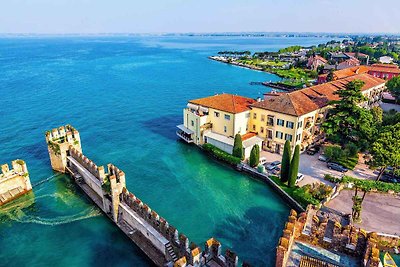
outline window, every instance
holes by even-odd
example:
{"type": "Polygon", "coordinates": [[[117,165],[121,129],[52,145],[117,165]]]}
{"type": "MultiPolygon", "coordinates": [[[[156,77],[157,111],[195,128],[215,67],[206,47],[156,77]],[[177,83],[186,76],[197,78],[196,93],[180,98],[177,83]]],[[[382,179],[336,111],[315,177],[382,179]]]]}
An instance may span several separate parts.
{"type": "Polygon", "coordinates": [[[221,116],[220,115],[220,113],[218,112],[214,112],[214,116],[217,117],[221,116]]]}
{"type": "Polygon", "coordinates": [[[230,120],[230,115],[225,115],[224,118],[225,116],[225,120],[230,120]]]}
{"type": "Polygon", "coordinates": [[[252,127],[253,131],[256,131],[256,126],[254,124],[252,127]]]}
{"type": "Polygon", "coordinates": [[[294,123],[289,121],[286,122],[286,127],[292,129],[294,128],[294,123]]]}
{"type": "Polygon", "coordinates": [[[282,126],[284,126],[284,123],[285,121],[281,119],[277,119],[277,125],[282,126]]]}
{"type": "Polygon", "coordinates": [[[268,135],[266,136],[270,139],[274,138],[273,137],[273,131],[272,130],[268,130],[268,135]]]}
{"type": "Polygon", "coordinates": [[[194,121],[192,119],[191,121],[191,125],[193,128],[194,124],[194,121]]]}
{"type": "Polygon", "coordinates": [[[283,139],[283,133],[279,131],[276,131],[276,138],[283,139]]]}
{"type": "Polygon", "coordinates": [[[298,122],[297,128],[302,128],[303,122],[304,121],[299,121],[301,122],[298,122]]]}
{"type": "Polygon", "coordinates": [[[264,122],[265,120],[265,115],[261,115],[261,121],[264,122]]]}
{"type": "Polygon", "coordinates": [[[290,134],[285,134],[285,140],[293,141],[292,140],[292,135],[290,134]]]}
{"type": "Polygon", "coordinates": [[[268,116],[267,122],[267,126],[274,126],[274,117],[272,116],[268,116]]]}
{"type": "Polygon", "coordinates": [[[253,113],[253,119],[257,119],[257,114],[255,113],[253,113]]]}
{"type": "Polygon", "coordinates": [[[264,133],[264,128],[262,126],[260,129],[261,134],[262,133],[264,133]]]}
{"type": "Polygon", "coordinates": [[[226,134],[227,130],[227,127],[225,125],[224,127],[224,131],[226,134]]]}
{"type": "Polygon", "coordinates": [[[301,134],[297,134],[296,138],[296,142],[300,140],[301,140],[301,134]]]}

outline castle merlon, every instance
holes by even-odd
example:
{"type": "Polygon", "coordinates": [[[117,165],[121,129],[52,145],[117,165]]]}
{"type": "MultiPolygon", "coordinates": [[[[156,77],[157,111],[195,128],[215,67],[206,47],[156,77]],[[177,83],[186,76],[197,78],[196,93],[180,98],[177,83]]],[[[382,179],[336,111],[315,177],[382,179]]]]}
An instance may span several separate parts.
{"type": "Polygon", "coordinates": [[[46,132],[46,139],[53,170],[68,173],[73,177],[77,184],[122,231],[158,266],[178,266],[182,267],[189,266],[225,266],[234,267],[238,265],[238,256],[229,250],[223,255],[221,251],[221,244],[213,238],[206,242],[204,253],[196,244],[191,242],[183,233],[179,233],[177,229],[127,189],[125,172],[113,164],[108,164],[106,169],[102,166],[97,165],[82,153],[81,145],[78,130],[69,125],[46,132]],[[54,152],[53,145],[60,145],[59,153],[54,152]]]}
{"type": "Polygon", "coordinates": [[[11,162],[12,169],[10,169],[8,164],[1,165],[0,182],[0,206],[5,204],[32,190],[32,186],[30,181],[29,174],[26,163],[22,160],[18,159],[11,162]]]}

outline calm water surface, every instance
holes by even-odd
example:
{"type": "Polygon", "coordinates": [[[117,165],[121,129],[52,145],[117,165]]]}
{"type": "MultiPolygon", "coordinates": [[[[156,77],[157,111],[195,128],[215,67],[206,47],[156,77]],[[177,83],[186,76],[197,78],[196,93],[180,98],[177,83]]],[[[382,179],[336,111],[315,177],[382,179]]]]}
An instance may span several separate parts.
{"type": "Polygon", "coordinates": [[[0,266],[152,266],[146,257],[94,207],[66,176],[54,174],[50,167],[44,135],[45,130],[69,123],[80,131],[84,153],[99,165],[111,162],[126,172],[128,188],[192,240],[203,248],[203,242],[213,236],[254,266],[270,266],[274,265],[275,247],[290,209],[269,187],[218,164],[204,156],[197,148],[177,141],[174,128],[182,120],[182,109],[188,100],[224,92],[239,94],[255,98],[269,88],[249,85],[251,81],[279,80],[277,76],[213,62],[206,57],[221,50],[275,50],[293,44],[311,45],[329,41],[316,38],[250,38],[228,37],[73,37],[67,38],[22,38],[0,39],[0,163],[9,162],[18,157],[27,162],[32,184],[55,175],[50,181],[34,187],[33,193],[4,207],[0,213],[0,266]]]}

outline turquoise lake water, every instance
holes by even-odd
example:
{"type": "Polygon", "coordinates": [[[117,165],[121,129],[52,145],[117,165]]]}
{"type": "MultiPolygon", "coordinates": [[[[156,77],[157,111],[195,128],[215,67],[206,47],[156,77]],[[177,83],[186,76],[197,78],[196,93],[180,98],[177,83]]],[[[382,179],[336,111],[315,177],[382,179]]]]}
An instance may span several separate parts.
{"type": "Polygon", "coordinates": [[[27,162],[32,184],[55,175],[52,179],[34,188],[32,193],[2,208],[0,215],[0,266],[152,266],[147,259],[70,181],[67,176],[57,175],[51,170],[44,135],[46,130],[68,123],[80,130],[83,153],[99,165],[111,162],[126,172],[127,187],[152,208],[202,248],[207,238],[216,237],[225,247],[237,252],[241,259],[255,266],[274,266],[275,247],[289,212],[289,207],[266,185],[208,159],[197,148],[178,141],[174,127],[182,121],[182,111],[188,100],[224,92],[239,94],[256,98],[269,88],[249,85],[252,81],[280,80],[277,76],[210,61],[207,57],[221,50],[233,50],[272,51],[290,45],[310,45],[330,41],[318,38],[255,38],[233,37],[62,37],[56,38],[0,38],[0,163],[5,163],[19,157],[27,162]]]}

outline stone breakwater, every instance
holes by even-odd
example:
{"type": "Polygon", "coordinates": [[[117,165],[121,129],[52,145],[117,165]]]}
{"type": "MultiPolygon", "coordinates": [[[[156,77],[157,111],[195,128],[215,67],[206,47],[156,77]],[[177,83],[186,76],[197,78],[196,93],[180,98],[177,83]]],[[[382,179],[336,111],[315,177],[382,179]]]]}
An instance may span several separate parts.
{"type": "MultiPolygon", "coordinates": [[[[83,155],[78,131],[71,126],[67,125],[47,132],[46,139],[52,167],[57,171],[68,173],[73,177],[77,184],[90,198],[157,266],[172,266],[176,267],[195,266],[216,266],[231,267],[238,266],[238,256],[228,249],[223,255],[221,252],[221,243],[212,237],[204,243],[204,251],[181,233],[165,219],[143,202],[126,188],[125,173],[113,164],[108,164],[106,169],[102,166],[98,166],[87,157],[83,155]]],[[[248,266],[245,262],[242,266],[248,266]]]]}

